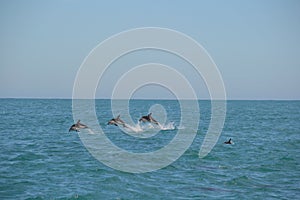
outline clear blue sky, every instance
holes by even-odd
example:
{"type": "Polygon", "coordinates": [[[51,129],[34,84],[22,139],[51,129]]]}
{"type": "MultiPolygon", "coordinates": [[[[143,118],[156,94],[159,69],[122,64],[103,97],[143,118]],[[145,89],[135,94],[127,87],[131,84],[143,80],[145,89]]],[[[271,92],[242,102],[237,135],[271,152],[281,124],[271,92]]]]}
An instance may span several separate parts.
{"type": "MultiPolygon", "coordinates": [[[[0,98],[15,97],[71,98],[74,80],[78,69],[86,56],[97,44],[114,34],[132,28],[152,26],[174,29],[190,36],[200,43],[209,53],[217,65],[223,77],[228,99],[300,99],[300,1],[296,0],[218,1],[105,1],[64,0],[60,1],[33,1],[1,0],[0,5],[0,98]]],[[[104,92],[102,97],[108,94],[104,92]]]]}

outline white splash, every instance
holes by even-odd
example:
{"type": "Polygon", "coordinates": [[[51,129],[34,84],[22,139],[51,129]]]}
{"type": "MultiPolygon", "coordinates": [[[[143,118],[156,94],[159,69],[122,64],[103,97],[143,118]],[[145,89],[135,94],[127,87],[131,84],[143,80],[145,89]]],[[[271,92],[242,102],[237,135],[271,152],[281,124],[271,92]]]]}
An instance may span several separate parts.
{"type": "Polygon", "coordinates": [[[163,125],[159,124],[160,130],[172,130],[176,129],[175,124],[174,126],[174,122],[171,122],[163,125]]]}
{"type": "Polygon", "coordinates": [[[176,129],[176,125],[175,127],[174,122],[172,122],[165,124],[159,124],[157,125],[149,123],[140,123],[138,122],[137,124],[133,125],[126,124],[125,130],[132,132],[139,133],[147,132],[155,130],[174,130],[176,129]]]}

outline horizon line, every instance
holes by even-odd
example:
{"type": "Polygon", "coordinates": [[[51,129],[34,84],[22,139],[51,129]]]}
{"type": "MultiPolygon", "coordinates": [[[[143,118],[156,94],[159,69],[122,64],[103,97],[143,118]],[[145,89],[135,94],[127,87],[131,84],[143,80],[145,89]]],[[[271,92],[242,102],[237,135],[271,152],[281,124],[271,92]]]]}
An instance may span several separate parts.
{"type": "MultiPolygon", "coordinates": [[[[243,99],[245,98],[237,99],[210,99],[206,98],[200,99],[184,99],[166,98],[141,98],[123,99],[119,99],[101,98],[87,99],[89,98],[85,99],[74,99],[75,100],[190,100],[209,101],[300,101],[300,99],[243,99]]],[[[74,98],[55,97],[0,97],[0,99],[25,99],[48,100],[74,100],[72,99],[74,98]]]]}

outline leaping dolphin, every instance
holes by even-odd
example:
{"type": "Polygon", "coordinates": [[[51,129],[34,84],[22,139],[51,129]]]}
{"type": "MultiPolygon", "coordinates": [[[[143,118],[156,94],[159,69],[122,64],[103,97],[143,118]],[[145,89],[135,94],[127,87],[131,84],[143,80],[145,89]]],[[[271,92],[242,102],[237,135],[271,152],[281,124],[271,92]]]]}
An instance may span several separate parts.
{"type": "Polygon", "coordinates": [[[83,124],[79,122],[81,121],[79,119],[76,124],[74,124],[70,127],[69,132],[72,131],[80,132],[80,129],[88,128],[89,127],[83,124]]]}
{"type": "Polygon", "coordinates": [[[127,127],[126,123],[122,120],[121,121],[120,116],[119,114],[116,118],[112,118],[112,119],[108,121],[107,125],[116,125],[114,126],[122,125],[123,127],[127,127]]]}
{"type": "Polygon", "coordinates": [[[224,142],[224,144],[232,144],[231,139],[231,137],[229,140],[224,142]]]}
{"type": "Polygon", "coordinates": [[[144,122],[148,122],[153,123],[159,125],[159,124],[152,116],[151,117],[152,113],[150,113],[146,116],[143,116],[138,120],[144,122]]]}

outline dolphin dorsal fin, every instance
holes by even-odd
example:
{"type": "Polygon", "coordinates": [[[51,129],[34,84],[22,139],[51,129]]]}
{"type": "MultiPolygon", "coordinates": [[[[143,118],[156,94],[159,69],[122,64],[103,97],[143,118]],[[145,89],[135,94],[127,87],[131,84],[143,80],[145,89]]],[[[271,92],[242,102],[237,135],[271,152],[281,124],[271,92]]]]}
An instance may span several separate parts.
{"type": "Polygon", "coordinates": [[[120,115],[119,114],[116,118],[116,119],[120,119],[120,115]]]}
{"type": "Polygon", "coordinates": [[[153,114],[151,113],[149,113],[148,116],[149,117],[153,114]]]}
{"type": "Polygon", "coordinates": [[[80,122],[80,120],[78,120],[76,124],[79,124],[80,122]]]}

